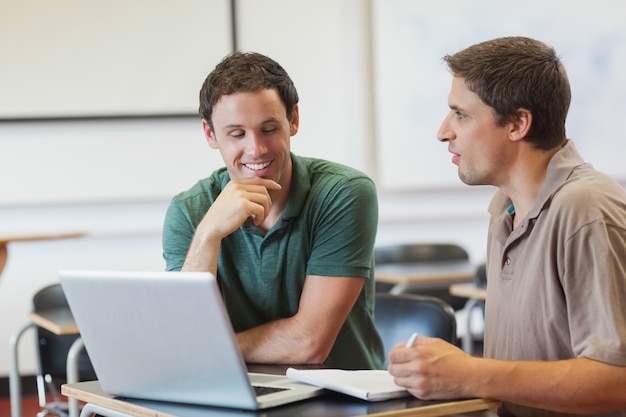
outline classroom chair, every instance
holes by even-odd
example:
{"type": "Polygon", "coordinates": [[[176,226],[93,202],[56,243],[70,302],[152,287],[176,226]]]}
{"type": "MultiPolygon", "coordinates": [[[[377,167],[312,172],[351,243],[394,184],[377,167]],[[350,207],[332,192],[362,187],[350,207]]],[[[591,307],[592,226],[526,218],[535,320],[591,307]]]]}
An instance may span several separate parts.
{"type": "MultiPolygon", "coordinates": [[[[21,398],[21,387],[19,383],[19,373],[17,369],[17,349],[19,340],[27,329],[34,327],[36,335],[36,353],[37,365],[36,380],[39,403],[42,410],[37,416],[42,417],[48,415],[68,416],[68,403],[61,398],[60,387],[67,380],[67,359],[70,348],[79,335],[75,334],[58,335],[33,323],[28,323],[13,337],[11,342],[14,352],[13,364],[15,376],[11,386],[12,392],[11,397],[12,415],[20,414],[14,411],[21,409],[17,403],[21,398]]],[[[35,293],[32,300],[32,311],[36,313],[48,310],[70,309],[60,283],[55,283],[42,288],[35,293]]],[[[80,380],[94,380],[96,376],[87,353],[83,350],[79,358],[78,370],[80,380]]]]}
{"type": "MultiPolygon", "coordinates": [[[[463,262],[469,262],[469,254],[464,248],[457,244],[451,243],[419,242],[380,246],[375,248],[375,266],[390,264],[439,264],[463,262]]],[[[434,296],[443,300],[450,305],[456,310],[463,307],[465,300],[451,295],[447,286],[436,287],[417,284],[409,284],[403,292],[413,294],[434,296]]],[[[394,285],[384,282],[376,282],[376,292],[389,292],[394,285]]]]}
{"type": "Polygon", "coordinates": [[[375,293],[375,311],[374,315],[375,325],[382,338],[385,352],[385,359],[387,363],[389,352],[395,345],[408,339],[415,332],[422,336],[437,337],[452,343],[456,343],[456,320],[453,308],[444,301],[436,297],[412,294],[405,294],[375,293]]]}

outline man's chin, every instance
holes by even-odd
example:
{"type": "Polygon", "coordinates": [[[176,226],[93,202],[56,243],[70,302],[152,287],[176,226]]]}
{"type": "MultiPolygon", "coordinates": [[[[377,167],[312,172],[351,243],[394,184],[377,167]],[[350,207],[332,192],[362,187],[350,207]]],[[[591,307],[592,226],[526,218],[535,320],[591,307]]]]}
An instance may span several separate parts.
{"type": "Polygon", "coordinates": [[[484,185],[483,183],[473,176],[464,174],[459,168],[458,172],[458,176],[459,178],[464,184],[472,186],[477,185],[484,185]]]}

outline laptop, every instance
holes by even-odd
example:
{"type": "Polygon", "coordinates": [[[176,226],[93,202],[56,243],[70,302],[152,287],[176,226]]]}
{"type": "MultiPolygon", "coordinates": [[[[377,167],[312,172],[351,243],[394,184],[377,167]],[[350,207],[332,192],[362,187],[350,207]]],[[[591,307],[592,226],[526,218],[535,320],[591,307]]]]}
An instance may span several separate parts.
{"type": "Polygon", "coordinates": [[[233,329],[215,278],[211,273],[187,272],[96,271],[63,270],[59,272],[60,281],[102,389],[107,394],[120,397],[252,410],[272,407],[317,396],[323,392],[321,388],[302,383],[282,375],[248,373],[236,341],[233,329]],[[270,390],[270,393],[256,395],[257,390],[270,390]]]}

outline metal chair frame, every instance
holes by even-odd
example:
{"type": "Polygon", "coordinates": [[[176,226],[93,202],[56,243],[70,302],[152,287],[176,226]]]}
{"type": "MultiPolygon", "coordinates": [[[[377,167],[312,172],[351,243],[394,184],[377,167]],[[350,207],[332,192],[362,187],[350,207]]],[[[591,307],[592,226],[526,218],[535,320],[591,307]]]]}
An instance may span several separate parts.
{"type": "MultiPolygon", "coordinates": [[[[61,416],[78,415],[78,410],[72,413],[71,404],[63,400],[60,391],[60,384],[70,379],[75,380],[95,379],[96,375],[90,362],[79,335],[57,335],[29,321],[24,325],[11,337],[10,344],[10,388],[12,417],[21,417],[21,380],[19,370],[19,343],[30,328],[35,330],[36,342],[37,367],[36,382],[39,404],[42,409],[37,416],[56,415],[61,416]],[[77,362],[70,365],[69,360],[77,362]],[[76,374],[69,377],[70,372],[76,374]]],[[[32,311],[36,312],[69,307],[60,283],[55,283],[39,289],[32,299],[32,311]]]]}

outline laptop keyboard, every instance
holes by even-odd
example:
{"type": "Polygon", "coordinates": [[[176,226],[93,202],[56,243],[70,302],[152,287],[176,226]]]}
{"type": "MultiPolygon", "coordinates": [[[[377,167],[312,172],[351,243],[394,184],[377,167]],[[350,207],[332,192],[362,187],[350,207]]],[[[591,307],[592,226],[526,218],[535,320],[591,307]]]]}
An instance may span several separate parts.
{"type": "Polygon", "coordinates": [[[290,388],[265,386],[253,385],[253,387],[255,391],[257,397],[260,396],[269,394],[282,391],[289,390],[289,389],[290,388]]]}

